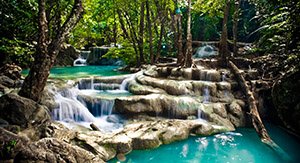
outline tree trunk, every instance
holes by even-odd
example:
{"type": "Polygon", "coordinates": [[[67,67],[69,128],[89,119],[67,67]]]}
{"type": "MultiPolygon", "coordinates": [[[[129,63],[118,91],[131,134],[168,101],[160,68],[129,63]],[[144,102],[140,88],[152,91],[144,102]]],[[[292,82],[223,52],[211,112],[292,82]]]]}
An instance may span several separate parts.
{"type": "Polygon", "coordinates": [[[152,30],[152,26],[150,16],[149,0],[146,1],[146,6],[147,22],[148,26],[149,42],[149,48],[150,58],[151,64],[154,64],[155,60],[153,52],[153,45],[152,30]]]}
{"type": "Polygon", "coordinates": [[[136,63],[138,68],[140,64],[139,54],[137,44],[138,40],[135,28],[133,24],[132,23],[133,20],[131,20],[128,13],[126,12],[128,11],[124,11],[124,16],[126,21],[129,28],[131,38],[134,50],[136,54],[136,63]]]}
{"type": "Polygon", "coordinates": [[[178,50],[177,59],[177,64],[182,66],[184,61],[183,48],[182,33],[182,17],[179,13],[177,16],[178,26],[178,40],[177,44],[178,48],[177,46],[178,50]]]}
{"type": "Polygon", "coordinates": [[[155,61],[156,63],[159,59],[161,55],[161,51],[163,36],[164,30],[163,21],[161,21],[161,25],[159,37],[158,43],[157,47],[158,45],[157,50],[157,52],[155,61]]]}
{"type": "Polygon", "coordinates": [[[40,101],[40,96],[47,82],[48,77],[50,73],[50,69],[51,69],[55,61],[57,55],[61,47],[61,45],[65,40],[66,36],[69,34],[70,30],[74,28],[77,23],[82,16],[83,11],[82,4],[82,0],[75,0],[72,10],[66,21],[64,23],[59,29],[59,31],[52,31],[55,33],[55,37],[53,39],[49,39],[48,34],[50,29],[47,24],[48,22],[46,15],[46,0],[38,0],[39,8],[39,17],[38,21],[39,29],[39,33],[38,44],[34,62],[30,70],[28,75],[25,79],[19,94],[24,97],[29,98],[35,101],[40,101]]]}
{"type": "Polygon", "coordinates": [[[220,43],[220,49],[221,59],[224,61],[221,63],[225,64],[222,66],[226,66],[228,63],[229,52],[228,47],[227,41],[228,39],[228,35],[227,26],[229,13],[230,5],[230,0],[226,0],[226,3],[224,9],[224,14],[222,30],[221,38],[220,43]]]}
{"type": "Polygon", "coordinates": [[[192,47],[192,42],[191,25],[191,0],[188,0],[188,11],[187,15],[188,13],[187,29],[187,42],[186,46],[187,46],[186,50],[185,59],[185,67],[191,67],[192,63],[192,52],[193,54],[192,47]]]}
{"type": "Polygon", "coordinates": [[[118,8],[117,12],[120,24],[121,28],[123,32],[123,37],[126,39],[130,39],[129,36],[129,35],[125,26],[124,19],[123,21],[122,15],[120,10],[118,8]]]}
{"type": "Polygon", "coordinates": [[[233,25],[232,29],[233,33],[233,52],[234,56],[237,56],[237,39],[238,25],[238,21],[239,13],[240,1],[242,0],[235,0],[235,5],[233,19],[233,25]]]}
{"type": "Polygon", "coordinates": [[[264,143],[268,145],[273,148],[279,148],[272,140],[269,135],[264,125],[263,124],[256,106],[256,101],[253,94],[250,89],[246,82],[246,81],[238,68],[232,61],[229,61],[229,66],[237,79],[242,90],[246,96],[248,103],[250,112],[251,120],[252,118],[252,123],[255,129],[262,141],[264,143]]]}
{"type": "Polygon", "coordinates": [[[145,2],[143,2],[141,3],[140,12],[140,17],[139,32],[138,40],[139,56],[139,60],[138,67],[142,65],[141,64],[145,63],[144,62],[143,48],[144,44],[143,46],[144,40],[143,42],[144,36],[143,38],[144,34],[144,14],[145,6],[145,2]]]}
{"type": "Polygon", "coordinates": [[[113,29],[114,41],[114,45],[116,48],[117,42],[117,30],[116,15],[116,4],[115,0],[113,0],[113,4],[114,10],[113,8],[114,12],[113,10],[114,14],[113,12],[114,16],[114,24],[113,29]]]}

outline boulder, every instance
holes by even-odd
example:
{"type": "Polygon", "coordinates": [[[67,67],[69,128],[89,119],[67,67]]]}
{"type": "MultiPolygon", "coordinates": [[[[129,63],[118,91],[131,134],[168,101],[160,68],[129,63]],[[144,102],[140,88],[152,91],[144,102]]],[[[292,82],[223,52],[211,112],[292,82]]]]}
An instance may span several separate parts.
{"type": "Polygon", "coordinates": [[[16,162],[30,163],[31,162],[68,162],[72,163],[83,162],[81,163],[89,162],[102,163],[100,162],[105,162],[98,156],[77,146],[69,144],[63,141],[53,138],[44,138],[36,142],[30,144],[20,151],[17,155],[14,160],[16,162]]]}
{"type": "Polygon", "coordinates": [[[137,83],[134,79],[134,81],[129,82],[128,88],[129,92],[130,92],[136,95],[145,95],[154,93],[157,94],[163,94],[167,93],[163,90],[159,88],[154,88],[150,86],[144,85],[137,83]]]}
{"type": "Polygon", "coordinates": [[[15,86],[15,81],[10,78],[7,76],[2,75],[1,77],[0,75],[0,85],[1,85],[8,88],[14,88],[15,86]]]}
{"type": "Polygon", "coordinates": [[[63,45],[58,55],[57,56],[55,63],[55,66],[73,66],[73,64],[74,60],[75,60],[79,57],[80,53],[76,48],[71,45],[67,44],[66,44],[64,45],[63,45]]]}
{"type": "Polygon", "coordinates": [[[31,127],[29,126],[39,125],[50,120],[50,116],[46,107],[38,104],[30,99],[25,98],[20,96],[16,94],[11,93],[9,94],[3,95],[0,99],[0,118],[4,119],[5,120],[10,124],[18,125],[24,128],[31,127]]]}
{"type": "Polygon", "coordinates": [[[300,70],[298,69],[291,73],[288,73],[275,83],[272,90],[272,100],[277,113],[276,116],[279,117],[279,121],[287,128],[299,134],[300,134],[300,98],[299,94],[300,80],[300,70]]]}
{"type": "Polygon", "coordinates": [[[21,78],[21,76],[22,68],[14,64],[6,64],[0,68],[0,75],[3,75],[8,77],[14,80],[22,79],[21,78]]]}
{"type": "Polygon", "coordinates": [[[185,118],[191,115],[196,115],[199,103],[194,99],[191,97],[185,96],[180,97],[161,94],[148,94],[150,95],[140,96],[134,96],[118,98],[115,101],[115,110],[120,113],[131,114],[140,114],[145,113],[149,115],[162,115],[166,117],[173,118],[185,118]]]}

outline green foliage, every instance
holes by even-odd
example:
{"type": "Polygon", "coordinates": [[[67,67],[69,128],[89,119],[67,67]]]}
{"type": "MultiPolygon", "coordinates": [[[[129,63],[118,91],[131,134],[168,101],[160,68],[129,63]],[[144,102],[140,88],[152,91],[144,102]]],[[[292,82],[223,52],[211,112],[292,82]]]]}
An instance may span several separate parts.
{"type": "Polygon", "coordinates": [[[116,59],[120,59],[124,61],[125,63],[126,64],[131,66],[135,65],[136,61],[136,55],[134,49],[130,43],[126,42],[124,42],[120,48],[115,47],[110,49],[103,57],[108,58],[116,59]]]}
{"type": "Polygon", "coordinates": [[[0,154],[0,160],[1,158],[6,159],[10,158],[10,156],[12,152],[14,147],[16,146],[17,142],[16,140],[12,140],[8,142],[5,142],[1,143],[0,148],[1,149],[0,154]]]}
{"type": "Polygon", "coordinates": [[[35,50],[33,45],[31,45],[24,41],[15,39],[14,40],[10,40],[5,38],[2,38],[0,41],[0,53],[3,55],[5,55],[5,57],[3,61],[7,63],[13,63],[18,65],[22,67],[29,67],[30,63],[33,61],[33,57],[32,56],[35,50]]]}
{"type": "Polygon", "coordinates": [[[258,46],[266,51],[266,52],[271,53],[285,54],[292,53],[299,53],[300,51],[300,17],[299,12],[300,14],[300,1],[286,0],[287,1],[276,0],[271,2],[255,0],[250,1],[256,6],[257,12],[256,18],[261,22],[261,26],[256,32],[260,33],[261,37],[258,42],[258,46]]]}

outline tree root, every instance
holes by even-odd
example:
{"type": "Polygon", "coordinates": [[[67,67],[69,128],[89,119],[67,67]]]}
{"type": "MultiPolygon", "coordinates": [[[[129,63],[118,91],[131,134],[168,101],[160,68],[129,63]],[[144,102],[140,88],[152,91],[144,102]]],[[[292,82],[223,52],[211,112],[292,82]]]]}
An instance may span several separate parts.
{"type": "Polygon", "coordinates": [[[241,88],[246,96],[247,100],[249,106],[250,116],[251,117],[253,126],[255,129],[262,142],[264,143],[276,151],[283,151],[281,153],[284,151],[271,139],[261,119],[256,105],[254,96],[249,87],[247,84],[245,79],[236,65],[231,61],[229,61],[229,66],[232,71],[237,79],[241,88]]]}

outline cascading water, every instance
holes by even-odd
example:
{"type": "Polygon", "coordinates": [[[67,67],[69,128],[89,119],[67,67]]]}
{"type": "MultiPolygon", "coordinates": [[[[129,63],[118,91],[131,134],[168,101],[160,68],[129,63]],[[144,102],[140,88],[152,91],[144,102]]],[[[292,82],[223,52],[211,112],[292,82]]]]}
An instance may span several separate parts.
{"type": "Polygon", "coordinates": [[[193,57],[196,58],[200,58],[212,56],[218,55],[218,51],[216,51],[214,47],[210,45],[204,45],[206,46],[199,47],[193,57]]]}
{"type": "MultiPolygon", "coordinates": [[[[226,82],[226,80],[227,72],[222,72],[221,77],[221,82],[226,82]]],[[[224,90],[224,96],[225,98],[229,98],[229,94],[228,90],[224,90]]]]}
{"type": "Polygon", "coordinates": [[[80,53],[79,57],[75,60],[74,59],[73,66],[86,66],[87,64],[87,59],[90,53],[90,51],[80,51],[80,53]]]}
{"type": "Polygon", "coordinates": [[[79,92],[75,89],[71,89],[69,90],[65,90],[64,92],[58,93],[54,96],[54,98],[56,102],[59,106],[58,108],[54,109],[52,114],[54,120],[63,121],[73,121],[78,122],[80,121],[91,122],[95,121],[95,118],[89,111],[81,102],[77,100],[77,92],[79,92]]]}
{"type": "Polygon", "coordinates": [[[203,105],[201,104],[198,109],[197,112],[197,117],[198,119],[202,119],[202,115],[203,105]]]}
{"type": "Polygon", "coordinates": [[[141,70],[140,72],[133,74],[129,77],[122,81],[121,85],[120,86],[120,90],[126,90],[129,88],[127,88],[130,81],[134,80],[136,76],[140,74],[141,72],[142,74],[141,70]]]}
{"type": "Polygon", "coordinates": [[[85,59],[80,56],[79,55],[79,59],[78,57],[73,63],[73,66],[86,66],[86,59],[85,59]]]}
{"type": "Polygon", "coordinates": [[[203,103],[209,103],[210,101],[210,92],[208,87],[206,85],[203,90],[203,103]]]}
{"type": "Polygon", "coordinates": [[[112,114],[112,112],[114,105],[114,100],[110,99],[98,99],[96,100],[95,100],[89,109],[92,114],[97,117],[108,116],[112,114]]]}

